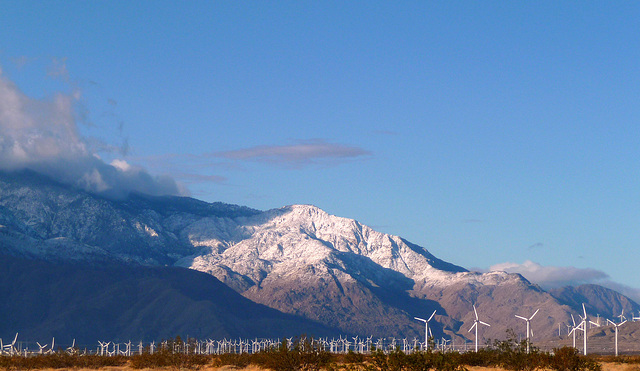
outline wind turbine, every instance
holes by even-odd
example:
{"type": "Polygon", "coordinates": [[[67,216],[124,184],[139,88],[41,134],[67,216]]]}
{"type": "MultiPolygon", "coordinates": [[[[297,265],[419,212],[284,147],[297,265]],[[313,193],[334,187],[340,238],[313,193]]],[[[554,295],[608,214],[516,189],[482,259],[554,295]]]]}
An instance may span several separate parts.
{"type": "Polygon", "coordinates": [[[53,354],[55,351],[55,337],[53,337],[52,340],[51,346],[49,350],[45,353],[49,354],[53,354]]]}
{"type": "Polygon", "coordinates": [[[624,309],[623,307],[621,314],[618,316],[616,316],[620,318],[620,322],[626,321],[626,317],[624,315],[624,309]]]}
{"type": "Polygon", "coordinates": [[[473,306],[475,317],[474,323],[468,331],[469,332],[473,329],[475,328],[475,352],[479,351],[478,350],[478,324],[487,325],[485,326],[490,326],[489,324],[479,320],[477,312],[477,311],[474,304],[473,306]]]}
{"type": "Polygon", "coordinates": [[[425,323],[425,351],[429,350],[428,349],[428,343],[429,329],[428,325],[429,321],[433,318],[436,313],[437,310],[434,310],[434,311],[430,317],[426,320],[421,318],[415,317],[413,318],[420,321],[421,321],[425,323]]]}
{"type": "Polygon", "coordinates": [[[75,345],[75,339],[74,337],[72,345],[66,349],[69,354],[74,354],[76,352],[75,345]]]}
{"type": "Polygon", "coordinates": [[[530,322],[538,312],[540,310],[538,309],[537,309],[532,316],[528,318],[517,315],[515,315],[515,317],[519,318],[525,321],[526,321],[526,343],[527,341],[526,348],[527,355],[530,351],[530,332],[532,335],[532,331],[530,329],[530,322]]]}
{"type": "Polygon", "coordinates": [[[622,323],[617,324],[612,321],[608,319],[607,320],[608,322],[612,324],[615,328],[615,355],[617,358],[618,354],[618,327],[625,323],[627,321],[625,320],[621,322],[622,323]]]}
{"type": "Polygon", "coordinates": [[[637,317],[633,316],[633,312],[632,315],[632,321],[635,322],[636,320],[640,320],[640,313],[639,311],[639,316],[637,317]]]}
{"type": "Polygon", "coordinates": [[[39,348],[39,353],[37,354],[43,354],[43,350],[48,346],[48,344],[42,345],[38,342],[35,343],[37,344],[39,348]]]}
{"type": "Polygon", "coordinates": [[[3,351],[5,347],[8,351],[9,355],[13,355],[17,353],[17,350],[15,346],[18,337],[18,333],[16,333],[16,335],[12,343],[11,344],[3,345],[2,347],[3,351]]]}
{"type": "Polygon", "coordinates": [[[581,323],[577,327],[584,332],[583,347],[583,355],[587,355],[587,336],[588,332],[587,331],[587,327],[588,323],[590,323],[596,325],[598,325],[592,321],[589,321],[586,312],[585,305],[586,304],[582,303],[584,317],[580,316],[582,319],[581,323]]]}

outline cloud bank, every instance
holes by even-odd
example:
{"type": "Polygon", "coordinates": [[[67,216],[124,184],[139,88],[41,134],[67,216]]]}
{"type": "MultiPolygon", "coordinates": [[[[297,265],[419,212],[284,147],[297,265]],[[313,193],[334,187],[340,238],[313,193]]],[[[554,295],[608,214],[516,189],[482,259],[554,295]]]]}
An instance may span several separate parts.
{"type": "Polygon", "coordinates": [[[186,192],[172,178],[163,176],[153,176],[143,169],[129,164],[123,160],[115,160],[110,163],[104,162],[95,151],[95,140],[83,137],[78,130],[76,109],[79,105],[80,93],[66,94],[58,93],[49,98],[40,100],[31,98],[22,93],[17,86],[4,76],[0,68],[0,170],[7,171],[29,169],[46,175],[60,182],[79,187],[87,191],[111,197],[124,197],[131,192],[138,192],[154,195],[177,195],[186,192]]]}
{"type": "Polygon", "coordinates": [[[640,302],[640,289],[624,285],[610,280],[610,276],[604,272],[595,269],[587,268],[544,266],[528,260],[523,263],[517,263],[507,262],[494,265],[489,268],[490,271],[504,271],[510,273],[519,273],[531,282],[537,284],[546,289],[556,288],[566,286],[576,286],[584,284],[597,284],[614,290],[628,297],[637,302],[640,302]]]}
{"type": "Polygon", "coordinates": [[[213,156],[227,159],[264,162],[299,167],[304,165],[308,165],[322,161],[338,161],[366,156],[372,153],[361,148],[331,143],[321,140],[309,141],[301,142],[291,145],[256,146],[244,149],[222,152],[216,152],[213,156]]]}
{"type": "Polygon", "coordinates": [[[509,262],[502,263],[494,265],[489,268],[490,271],[504,271],[510,273],[518,273],[522,275],[530,281],[546,288],[552,288],[570,285],[577,285],[589,283],[593,283],[610,278],[607,274],[599,270],[588,268],[544,266],[528,260],[521,264],[509,262]]]}

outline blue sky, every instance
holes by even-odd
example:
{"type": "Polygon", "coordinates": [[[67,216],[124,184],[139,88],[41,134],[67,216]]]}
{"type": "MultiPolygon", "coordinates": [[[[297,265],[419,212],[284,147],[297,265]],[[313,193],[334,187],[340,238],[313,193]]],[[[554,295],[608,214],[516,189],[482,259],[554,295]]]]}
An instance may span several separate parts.
{"type": "MultiPolygon", "coordinates": [[[[595,282],[617,285],[640,300],[636,254],[640,240],[640,67],[639,3],[633,2],[481,2],[463,1],[377,2],[93,1],[0,1],[0,65],[3,81],[25,99],[48,103],[59,95],[70,97],[75,125],[83,153],[97,154],[107,164],[121,164],[175,179],[182,190],[201,200],[230,202],[264,210],[296,203],[314,204],[335,215],[354,218],[381,231],[398,235],[427,248],[438,257],[469,268],[486,269],[494,267],[523,272],[530,279],[550,285],[566,282],[595,282]]],[[[13,135],[6,126],[2,135],[13,135]]]]}

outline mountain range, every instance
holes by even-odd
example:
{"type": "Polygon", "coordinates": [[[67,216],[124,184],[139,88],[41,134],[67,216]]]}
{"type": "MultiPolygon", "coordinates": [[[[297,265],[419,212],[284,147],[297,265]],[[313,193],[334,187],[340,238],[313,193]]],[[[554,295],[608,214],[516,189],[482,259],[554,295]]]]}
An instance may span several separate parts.
{"type": "Polygon", "coordinates": [[[529,316],[540,309],[532,324],[539,338],[556,336],[559,324],[571,322],[571,314],[581,312],[583,301],[590,315],[613,318],[621,311],[638,313],[640,306],[617,292],[594,285],[546,291],[517,274],[501,272],[477,273],[437,258],[426,249],[397,236],[380,233],[352,219],[336,217],[312,205],[293,205],[266,211],[220,203],[209,203],[186,197],[163,197],[132,194],[120,200],[89,193],[30,171],[0,172],[0,250],[2,266],[0,315],[7,319],[0,328],[0,336],[28,329],[30,336],[82,336],[88,341],[111,337],[153,338],[186,335],[205,337],[243,336],[260,337],[311,334],[319,336],[343,334],[383,337],[424,337],[424,325],[413,319],[437,312],[430,326],[435,338],[474,339],[468,330],[474,321],[474,305],[481,319],[492,326],[482,328],[482,338],[503,338],[508,328],[524,333],[524,323],[514,315],[529,316]]]}

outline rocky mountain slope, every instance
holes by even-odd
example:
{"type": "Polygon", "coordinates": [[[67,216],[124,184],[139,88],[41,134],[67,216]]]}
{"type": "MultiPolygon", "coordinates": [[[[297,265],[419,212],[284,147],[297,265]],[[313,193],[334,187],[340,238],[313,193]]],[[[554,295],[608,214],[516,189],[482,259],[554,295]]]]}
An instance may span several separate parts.
{"type": "Polygon", "coordinates": [[[435,336],[472,336],[467,331],[474,319],[472,305],[476,306],[483,321],[492,324],[481,332],[484,338],[502,338],[509,327],[524,332],[524,325],[515,315],[529,315],[539,308],[540,312],[532,322],[539,336],[552,336],[558,323],[567,322],[572,309],[565,299],[560,300],[527,281],[519,275],[500,272],[478,274],[439,259],[426,250],[399,237],[380,233],[354,220],[333,216],[311,205],[295,205],[263,212],[242,207],[217,203],[211,204],[188,198],[132,195],[123,200],[104,199],[51,181],[34,172],[0,173],[0,252],[16,256],[62,262],[84,261],[155,266],[174,265],[208,273],[247,298],[283,312],[302,316],[348,333],[379,336],[409,337],[422,336],[423,326],[413,316],[427,316],[437,309],[432,328],[435,336]]]}
{"type": "Polygon", "coordinates": [[[586,309],[591,313],[596,313],[596,317],[601,317],[619,321],[619,315],[624,314],[626,319],[632,320],[635,317],[640,317],[640,305],[627,297],[611,289],[592,284],[586,284],[575,287],[569,286],[550,290],[549,293],[562,303],[567,305],[576,311],[582,310],[582,303],[585,303],[586,309]]]}
{"type": "Polygon", "coordinates": [[[339,331],[301,317],[282,313],[262,305],[251,302],[209,275],[188,269],[169,267],[146,267],[116,264],[62,264],[4,256],[0,255],[0,319],[0,337],[7,338],[18,331],[23,339],[43,342],[55,337],[58,344],[69,344],[76,338],[77,344],[94,346],[98,341],[148,341],[190,336],[200,338],[249,338],[259,334],[265,337],[276,338],[299,332],[325,336],[338,335],[339,331]]]}

